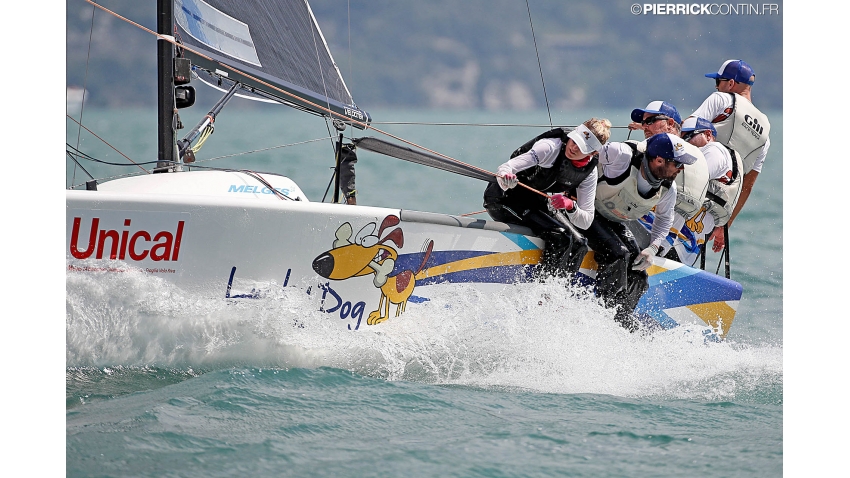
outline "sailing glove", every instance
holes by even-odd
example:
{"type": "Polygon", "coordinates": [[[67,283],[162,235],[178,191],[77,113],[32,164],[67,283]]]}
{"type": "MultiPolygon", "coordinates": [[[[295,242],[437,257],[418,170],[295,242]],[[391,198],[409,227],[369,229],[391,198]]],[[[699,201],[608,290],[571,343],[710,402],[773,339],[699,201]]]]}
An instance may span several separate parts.
{"type": "Polygon", "coordinates": [[[635,259],[633,263],[632,269],[634,270],[643,271],[649,268],[650,265],[652,265],[652,257],[656,255],[659,249],[657,245],[651,244],[648,247],[641,251],[635,259]]]}
{"type": "Polygon", "coordinates": [[[571,198],[567,197],[562,194],[553,194],[549,199],[552,206],[556,209],[565,209],[569,212],[575,211],[575,203],[571,198]]]}
{"type": "Polygon", "coordinates": [[[502,190],[506,191],[517,186],[518,182],[517,176],[512,173],[507,172],[502,174],[502,176],[497,176],[497,181],[502,190]]]}

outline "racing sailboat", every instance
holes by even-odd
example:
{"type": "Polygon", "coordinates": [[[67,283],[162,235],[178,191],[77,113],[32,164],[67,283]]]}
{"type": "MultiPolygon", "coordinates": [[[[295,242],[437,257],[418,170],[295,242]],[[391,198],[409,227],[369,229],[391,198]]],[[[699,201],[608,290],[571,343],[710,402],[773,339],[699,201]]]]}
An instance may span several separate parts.
{"type": "MultiPolygon", "coordinates": [[[[403,320],[402,312],[436,293],[463,284],[486,292],[533,281],[545,242],[524,227],[494,221],[398,208],[344,204],[339,198],[338,181],[332,203],[311,201],[292,178],[274,173],[193,166],[197,146],[211,133],[213,121],[235,95],[279,103],[331,120],[339,133],[335,157],[326,158],[340,180],[344,130],[374,130],[370,114],[355,104],[306,0],[158,0],[157,44],[158,118],[158,154],[155,167],[143,174],[104,181],[91,178],[83,188],[66,190],[66,273],[102,277],[130,271],[153,275],[186,292],[230,300],[262,298],[262,290],[240,291],[233,286],[240,279],[286,287],[297,286],[322,293],[322,309],[338,325],[353,331],[390,320],[403,320]],[[225,94],[189,133],[180,138],[177,112],[195,104],[194,84],[205,83],[225,94]]],[[[635,311],[646,321],[666,329],[688,322],[710,326],[719,338],[727,334],[743,291],[737,282],[658,257],[650,270],[650,287],[635,311]]],[[[495,181],[494,175],[434,152],[364,136],[353,140],[359,147],[486,181],[495,181]]],[[[591,252],[582,265],[580,277],[592,286],[596,266],[591,252]]],[[[69,155],[77,166],[83,154],[69,150],[69,155]]]]}

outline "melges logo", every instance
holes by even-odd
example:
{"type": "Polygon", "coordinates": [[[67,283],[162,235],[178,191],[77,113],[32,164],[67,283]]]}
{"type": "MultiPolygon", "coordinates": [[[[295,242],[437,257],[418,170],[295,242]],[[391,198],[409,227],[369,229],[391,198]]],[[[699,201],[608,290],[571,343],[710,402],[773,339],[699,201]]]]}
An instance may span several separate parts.
{"type": "Polygon", "coordinates": [[[147,259],[155,261],[178,261],[185,221],[178,221],[174,232],[166,230],[152,232],[145,230],[131,230],[131,219],[124,219],[124,230],[100,229],[100,218],[92,218],[88,235],[88,239],[81,243],[80,238],[82,218],[74,216],[70,245],[70,251],[72,256],[77,259],[86,259],[94,256],[95,259],[104,259],[104,254],[108,254],[108,259],[140,261],[147,259]],[[85,250],[80,248],[80,244],[86,244],[85,250]]]}

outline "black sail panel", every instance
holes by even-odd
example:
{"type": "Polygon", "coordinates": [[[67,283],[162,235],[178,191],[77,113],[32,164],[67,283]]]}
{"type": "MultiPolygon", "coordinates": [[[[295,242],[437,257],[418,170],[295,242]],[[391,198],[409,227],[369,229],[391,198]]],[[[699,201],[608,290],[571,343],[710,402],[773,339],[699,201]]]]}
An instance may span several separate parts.
{"type": "Polygon", "coordinates": [[[356,107],[330,52],[306,0],[175,0],[174,13],[178,40],[188,47],[210,57],[211,61],[185,50],[194,64],[210,70],[224,72],[228,77],[315,112],[327,115],[325,111],[313,106],[318,105],[362,123],[368,123],[371,119],[366,112],[356,107]],[[228,65],[260,80],[256,81],[222,67],[219,63],[228,65]],[[277,88],[293,94],[299,98],[281,93],[277,88]]]}

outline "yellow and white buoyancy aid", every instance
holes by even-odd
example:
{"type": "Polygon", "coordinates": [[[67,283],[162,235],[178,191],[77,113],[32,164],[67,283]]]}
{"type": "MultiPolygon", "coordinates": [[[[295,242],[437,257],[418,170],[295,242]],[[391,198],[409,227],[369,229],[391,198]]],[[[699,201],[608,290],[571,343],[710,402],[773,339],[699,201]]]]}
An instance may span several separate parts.
{"type": "Polygon", "coordinates": [[[770,124],[767,116],[762,113],[746,98],[737,94],[729,93],[732,97],[733,101],[732,113],[729,117],[713,124],[717,132],[716,140],[738,152],[743,160],[744,168],[744,173],[749,172],[753,167],[761,151],[762,146],[767,142],[770,130],[770,124]]]}
{"type": "Polygon", "coordinates": [[[696,157],[697,161],[689,165],[684,165],[684,169],[679,173],[675,179],[677,190],[677,196],[675,208],[675,212],[686,218],[692,217],[701,210],[706,199],[706,193],[709,186],[709,174],[707,162],[699,148],[687,142],[683,142],[686,152],[696,157]]]}
{"type": "Polygon", "coordinates": [[[704,206],[708,213],[714,218],[714,222],[716,226],[722,226],[726,224],[730,218],[739,197],[742,187],[744,170],[743,162],[739,153],[733,149],[719,143],[714,142],[708,144],[707,147],[716,147],[720,149],[722,153],[730,155],[732,160],[732,170],[731,177],[725,182],[719,179],[714,179],[709,182],[704,206]]]}
{"type": "Polygon", "coordinates": [[[600,169],[597,187],[595,205],[596,211],[612,221],[623,222],[640,218],[652,210],[670,186],[669,181],[663,181],[661,186],[649,191],[646,196],[640,194],[638,190],[638,178],[646,147],[645,141],[638,144],[631,141],[626,142],[632,149],[633,153],[630,167],[621,176],[614,178],[607,178],[600,169]]]}

